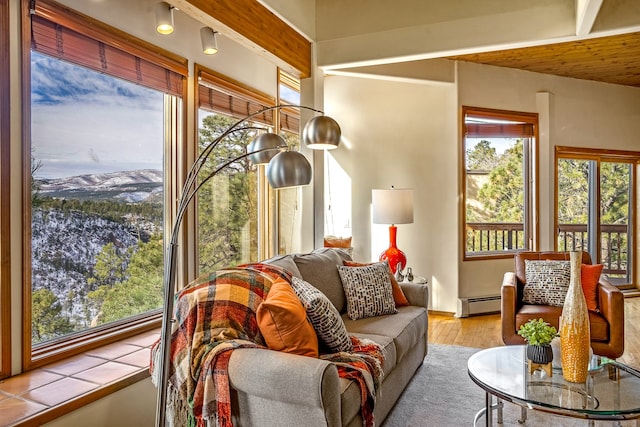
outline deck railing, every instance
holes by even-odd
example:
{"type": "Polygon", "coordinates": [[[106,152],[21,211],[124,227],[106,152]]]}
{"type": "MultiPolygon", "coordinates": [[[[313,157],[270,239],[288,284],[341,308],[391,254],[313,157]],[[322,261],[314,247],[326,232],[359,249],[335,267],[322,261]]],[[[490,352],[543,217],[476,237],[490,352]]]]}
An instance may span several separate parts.
{"type": "MultiPolygon", "coordinates": [[[[467,223],[467,254],[486,254],[498,252],[508,252],[526,249],[524,234],[523,223],[467,223]]],[[[602,224],[601,229],[601,258],[600,262],[604,265],[603,272],[612,277],[627,277],[628,244],[627,235],[628,226],[624,224],[602,224]]],[[[560,224],[558,238],[558,249],[562,251],[581,250],[587,250],[587,224],[560,224]]]]}
{"type": "Polygon", "coordinates": [[[483,253],[501,251],[510,251],[521,250],[525,248],[524,233],[523,223],[467,223],[467,253],[483,253]]]}

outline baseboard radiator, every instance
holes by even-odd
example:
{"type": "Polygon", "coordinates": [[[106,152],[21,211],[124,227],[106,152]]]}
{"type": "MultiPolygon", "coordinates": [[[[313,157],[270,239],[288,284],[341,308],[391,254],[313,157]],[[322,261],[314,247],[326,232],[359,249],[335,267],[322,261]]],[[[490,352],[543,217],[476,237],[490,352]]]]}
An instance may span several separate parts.
{"type": "Polygon", "coordinates": [[[456,317],[468,317],[470,316],[484,314],[500,312],[501,308],[501,299],[500,295],[495,295],[493,296],[465,298],[459,298],[457,310],[456,317]]]}

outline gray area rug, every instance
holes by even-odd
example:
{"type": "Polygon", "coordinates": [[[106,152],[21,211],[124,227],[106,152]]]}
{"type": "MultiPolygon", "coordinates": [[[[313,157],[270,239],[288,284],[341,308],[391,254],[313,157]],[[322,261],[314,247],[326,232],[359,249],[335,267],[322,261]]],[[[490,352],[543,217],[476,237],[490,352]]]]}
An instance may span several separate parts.
{"type": "MultiPolygon", "coordinates": [[[[472,426],[475,415],[485,405],[485,392],[471,380],[467,372],[467,361],[470,356],[480,350],[475,348],[429,344],[428,355],[381,427],[467,427],[472,426]]],[[[588,420],[578,420],[546,414],[538,411],[528,410],[526,424],[519,424],[520,406],[505,402],[503,426],[521,426],[538,427],[561,426],[588,426],[588,420]]],[[[620,426],[636,426],[635,421],[623,421],[620,426]]],[[[612,422],[596,422],[595,426],[614,426],[612,422]]],[[[478,426],[485,426],[484,416],[478,420],[478,426]]],[[[494,410],[494,426],[497,426],[497,417],[494,410]]]]}

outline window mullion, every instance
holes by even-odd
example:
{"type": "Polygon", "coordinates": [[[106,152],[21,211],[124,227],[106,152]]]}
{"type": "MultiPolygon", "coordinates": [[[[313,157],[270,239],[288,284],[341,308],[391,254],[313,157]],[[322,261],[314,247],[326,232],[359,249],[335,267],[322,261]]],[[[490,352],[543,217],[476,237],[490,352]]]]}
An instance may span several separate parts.
{"type": "Polygon", "coordinates": [[[587,219],[588,241],[588,251],[594,263],[599,262],[600,258],[600,225],[600,202],[599,191],[600,173],[599,162],[593,160],[588,162],[588,215],[587,219]]]}

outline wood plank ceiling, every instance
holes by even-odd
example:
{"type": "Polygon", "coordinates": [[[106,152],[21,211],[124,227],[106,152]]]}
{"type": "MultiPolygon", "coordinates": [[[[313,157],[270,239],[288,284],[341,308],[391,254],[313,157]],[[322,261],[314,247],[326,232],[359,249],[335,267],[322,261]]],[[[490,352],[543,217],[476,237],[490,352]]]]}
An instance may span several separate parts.
{"type": "Polygon", "coordinates": [[[531,47],[452,56],[446,58],[504,67],[513,68],[554,75],[631,86],[640,87],[640,32],[617,35],[563,43],[542,45],[531,47]]]}

